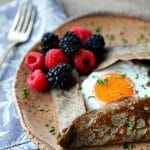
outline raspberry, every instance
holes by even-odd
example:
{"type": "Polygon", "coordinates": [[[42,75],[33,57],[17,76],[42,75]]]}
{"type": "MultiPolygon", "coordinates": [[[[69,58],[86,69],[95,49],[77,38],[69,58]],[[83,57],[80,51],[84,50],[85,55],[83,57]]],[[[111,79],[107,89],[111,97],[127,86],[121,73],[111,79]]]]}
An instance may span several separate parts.
{"type": "Polygon", "coordinates": [[[70,31],[75,33],[81,40],[82,42],[86,40],[86,39],[92,35],[92,32],[91,32],[85,28],[83,27],[77,26],[75,26],[71,28],[70,31]]]}
{"type": "Polygon", "coordinates": [[[41,70],[38,69],[36,70],[28,77],[27,82],[28,87],[39,91],[45,91],[43,90],[47,89],[48,85],[48,83],[47,79],[45,75],[41,70]]]}
{"type": "Polygon", "coordinates": [[[25,64],[28,69],[32,71],[34,71],[36,69],[43,69],[44,67],[44,57],[40,52],[32,51],[30,52],[29,52],[25,58],[25,64]]]}
{"type": "Polygon", "coordinates": [[[81,45],[81,41],[79,37],[78,36],[77,37],[75,33],[68,31],[62,36],[60,43],[61,49],[69,56],[73,56],[79,49],[81,45]]]}
{"type": "Polygon", "coordinates": [[[54,67],[60,63],[69,63],[70,61],[67,55],[60,49],[53,49],[49,50],[46,54],[45,59],[45,67],[48,69],[50,69],[54,67]]]}
{"type": "Polygon", "coordinates": [[[96,59],[93,53],[90,51],[84,49],[80,49],[75,55],[73,58],[74,65],[77,70],[81,73],[86,74],[93,70],[96,64],[96,59]]]}
{"type": "Polygon", "coordinates": [[[41,41],[42,52],[45,54],[47,51],[53,48],[58,48],[59,46],[59,40],[58,36],[52,33],[48,32],[49,33],[45,33],[42,38],[41,41]]]}
{"type": "Polygon", "coordinates": [[[72,68],[70,64],[60,63],[62,64],[59,64],[55,67],[49,70],[47,74],[47,78],[50,84],[50,87],[53,88],[64,88],[62,89],[66,88],[71,87],[69,86],[73,85],[74,81],[72,75],[72,68]]]}

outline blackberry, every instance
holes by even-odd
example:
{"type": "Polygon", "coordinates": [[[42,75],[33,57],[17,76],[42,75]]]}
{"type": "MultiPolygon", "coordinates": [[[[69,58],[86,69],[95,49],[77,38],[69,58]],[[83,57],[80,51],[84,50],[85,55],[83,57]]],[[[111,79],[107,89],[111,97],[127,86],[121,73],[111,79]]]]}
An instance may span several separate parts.
{"type": "Polygon", "coordinates": [[[55,67],[49,70],[48,70],[47,74],[47,78],[49,82],[50,87],[53,88],[60,88],[64,89],[70,87],[72,84],[73,86],[74,79],[73,81],[72,72],[72,68],[70,64],[60,63],[62,64],[59,64],[55,67]]]}
{"type": "Polygon", "coordinates": [[[93,52],[96,57],[98,57],[98,56],[103,54],[104,50],[105,42],[103,36],[100,34],[93,34],[93,35],[89,37],[89,38],[85,40],[83,46],[84,44],[84,48],[93,52]]]}
{"type": "Polygon", "coordinates": [[[49,33],[45,33],[42,38],[41,41],[42,52],[45,54],[48,50],[54,48],[58,48],[59,46],[59,40],[58,36],[52,33],[48,32],[49,33]]]}
{"type": "Polygon", "coordinates": [[[62,37],[60,41],[60,45],[62,50],[69,56],[73,56],[79,49],[81,45],[81,41],[79,37],[75,35],[76,34],[70,31],[67,31],[62,37]]]}

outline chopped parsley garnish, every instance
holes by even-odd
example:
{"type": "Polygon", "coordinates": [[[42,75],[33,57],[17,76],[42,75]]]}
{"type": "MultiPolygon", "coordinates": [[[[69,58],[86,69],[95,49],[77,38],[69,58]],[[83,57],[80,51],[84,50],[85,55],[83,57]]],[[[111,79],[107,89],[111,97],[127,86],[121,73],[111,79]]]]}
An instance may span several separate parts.
{"type": "Polygon", "coordinates": [[[137,38],[137,42],[139,43],[143,42],[141,43],[146,43],[150,40],[142,34],[139,34],[137,38]]]}
{"type": "Polygon", "coordinates": [[[49,131],[51,133],[54,135],[55,133],[55,128],[53,127],[51,127],[49,131]]]}
{"type": "Polygon", "coordinates": [[[82,86],[80,84],[79,89],[80,90],[82,90],[82,86]]]}
{"type": "Polygon", "coordinates": [[[93,75],[92,78],[97,78],[98,76],[93,75]]]}
{"type": "Polygon", "coordinates": [[[148,95],[146,93],[144,97],[148,97],[148,95]]]}
{"type": "Polygon", "coordinates": [[[122,42],[123,44],[127,44],[128,42],[129,41],[125,38],[122,38],[122,42]]]}
{"type": "Polygon", "coordinates": [[[127,74],[123,74],[121,75],[123,78],[127,77],[127,74]]]}
{"type": "Polygon", "coordinates": [[[95,96],[88,96],[88,99],[95,98],[95,96]]]}
{"type": "Polygon", "coordinates": [[[137,95],[139,92],[138,90],[135,91],[137,95]]]}
{"type": "Polygon", "coordinates": [[[44,112],[44,109],[39,107],[38,110],[39,111],[44,112]]]}
{"type": "Polygon", "coordinates": [[[144,84],[141,85],[144,90],[146,90],[146,88],[144,84]]]}
{"type": "Polygon", "coordinates": [[[124,32],[122,31],[121,30],[120,35],[124,35],[124,32]]]}
{"type": "Polygon", "coordinates": [[[123,145],[124,150],[125,149],[129,149],[129,145],[126,141],[123,145]]]}
{"type": "Polygon", "coordinates": [[[144,38],[144,35],[142,34],[139,35],[140,38],[144,38]]]}
{"type": "Polygon", "coordinates": [[[108,82],[108,79],[106,78],[104,79],[98,79],[97,82],[99,84],[104,84],[108,82]]]}
{"type": "Polygon", "coordinates": [[[132,121],[128,121],[127,126],[128,126],[128,130],[131,131],[134,127],[134,122],[132,121]]]}
{"type": "Polygon", "coordinates": [[[136,74],[136,75],[135,79],[139,79],[139,74],[136,74]]]}
{"type": "Polygon", "coordinates": [[[23,98],[26,98],[27,97],[29,93],[29,89],[25,88],[22,89],[22,94],[23,98]]]}
{"type": "Polygon", "coordinates": [[[48,125],[46,122],[45,127],[49,127],[49,123],[48,125]]]}
{"type": "Polygon", "coordinates": [[[112,34],[107,34],[106,37],[109,41],[114,41],[115,40],[115,36],[112,34]]]}
{"type": "Polygon", "coordinates": [[[95,32],[98,33],[101,31],[101,28],[99,27],[95,29],[95,32]]]}

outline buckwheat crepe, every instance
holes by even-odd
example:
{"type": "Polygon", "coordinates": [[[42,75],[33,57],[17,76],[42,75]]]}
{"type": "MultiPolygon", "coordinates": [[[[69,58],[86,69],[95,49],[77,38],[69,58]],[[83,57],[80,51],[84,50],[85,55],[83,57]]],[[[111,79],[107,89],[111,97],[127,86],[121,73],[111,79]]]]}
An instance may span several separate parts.
{"type": "Polygon", "coordinates": [[[110,145],[122,143],[127,142],[150,141],[150,98],[144,98],[140,99],[132,98],[124,98],[122,100],[105,105],[104,107],[97,110],[93,110],[84,114],[73,121],[71,125],[67,128],[63,130],[63,132],[58,135],[58,143],[62,146],[66,148],[77,148],[85,146],[89,147],[90,146],[106,145],[110,145]]]}
{"type": "MultiPolygon", "coordinates": [[[[57,139],[60,145],[66,148],[75,148],[87,146],[94,146],[114,144],[124,143],[125,142],[150,141],[150,98],[139,98],[141,99],[133,98],[125,98],[119,101],[108,104],[102,108],[98,109],[99,110],[86,111],[86,106],[85,106],[83,97],[78,84],[68,90],[55,90],[51,92],[53,97],[56,108],[59,126],[59,130],[60,132],[57,139]]],[[[100,70],[111,65],[119,60],[127,60],[140,59],[140,60],[144,59],[149,60],[150,58],[150,43],[148,43],[143,45],[114,47],[110,49],[106,55],[105,60],[98,66],[97,70],[100,70]]]]}

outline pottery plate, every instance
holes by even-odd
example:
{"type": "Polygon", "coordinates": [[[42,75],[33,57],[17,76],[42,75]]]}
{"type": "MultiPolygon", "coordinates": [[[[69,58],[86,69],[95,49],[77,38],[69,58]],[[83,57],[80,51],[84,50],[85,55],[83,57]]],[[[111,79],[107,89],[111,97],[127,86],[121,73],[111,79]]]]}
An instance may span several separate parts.
{"type": "MultiPolygon", "coordinates": [[[[24,59],[22,59],[17,71],[14,83],[14,97],[17,109],[20,119],[22,125],[27,134],[31,140],[35,143],[42,149],[63,149],[56,143],[57,127],[57,116],[55,111],[55,107],[49,91],[44,92],[37,92],[30,89],[27,97],[24,97],[22,93],[24,88],[26,88],[26,80],[29,74],[32,74],[25,67],[24,63],[24,59]],[[51,130],[54,126],[56,132],[51,132],[51,130]]],[[[60,35],[73,26],[81,26],[85,27],[89,29],[95,33],[100,33],[104,35],[106,43],[106,45],[113,45],[132,44],[141,43],[150,41],[150,22],[149,22],[132,17],[125,17],[116,15],[96,14],[89,14],[91,15],[86,15],[75,18],[68,21],[56,29],[53,33],[60,35]]],[[[140,143],[136,144],[130,144],[130,147],[137,150],[142,148],[147,150],[149,146],[150,148],[150,143],[140,143]]],[[[116,149],[123,149],[123,145],[116,146],[105,147],[93,148],[88,149],[99,149],[103,150],[116,149]]],[[[40,48],[40,44],[38,43],[31,48],[31,50],[35,50],[40,48]]]]}

